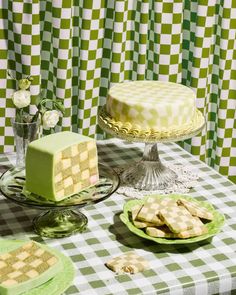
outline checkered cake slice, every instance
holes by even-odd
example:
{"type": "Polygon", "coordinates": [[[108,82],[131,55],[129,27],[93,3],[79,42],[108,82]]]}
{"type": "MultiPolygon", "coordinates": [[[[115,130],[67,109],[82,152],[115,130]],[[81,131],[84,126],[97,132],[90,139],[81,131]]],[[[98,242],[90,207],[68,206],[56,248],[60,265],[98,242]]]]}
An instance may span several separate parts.
{"type": "Polygon", "coordinates": [[[133,252],[128,252],[120,256],[116,257],[112,259],[106,263],[106,266],[113,271],[119,274],[127,273],[134,274],[138,272],[141,272],[149,268],[149,263],[143,258],[132,251],[133,252]]]}
{"type": "Polygon", "coordinates": [[[62,264],[59,258],[50,252],[50,251],[43,248],[38,244],[34,242],[28,242],[22,246],[12,251],[0,255],[0,295],[16,295],[32,289],[44,283],[55,276],[59,272],[62,270],[62,264]]]}
{"type": "Polygon", "coordinates": [[[42,138],[31,143],[27,151],[26,160],[26,189],[52,201],[60,201],[89,187],[97,183],[99,179],[98,168],[98,161],[96,144],[95,140],[85,136],[70,132],[62,132],[50,135],[49,135],[42,138]]]}
{"type": "Polygon", "coordinates": [[[89,141],[76,144],[71,146],[60,152],[56,155],[57,159],[55,163],[54,174],[54,182],[56,195],[59,200],[64,198],[64,196],[68,196],[77,193],[82,190],[94,184],[98,181],[98,172],[97,163],[98,163],[96,146],[93,141],[89,141]]]}
{"type": "Polygon", "coordinates": [[[196,221],[194,218],[186,208],[182,206],[176,206],[178,205],[174,206],[171,206],[165,209],[161,209],[159,212],[159,216],[167,226],[168,226],[172,232],[177,233],[193,228],[196,223],[196,221]]]}

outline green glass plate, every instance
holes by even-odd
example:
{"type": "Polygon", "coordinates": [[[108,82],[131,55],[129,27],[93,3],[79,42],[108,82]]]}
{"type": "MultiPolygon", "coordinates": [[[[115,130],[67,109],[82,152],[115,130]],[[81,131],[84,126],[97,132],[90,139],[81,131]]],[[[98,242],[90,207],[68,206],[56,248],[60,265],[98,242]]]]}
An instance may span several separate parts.
{"type": "Polygon", "coordinates": [[[207,208],[209,212],[213,214],[214,218],[212,221],[205,224],[208,229],[208,233],[200,236],[184,239],[176,239],[158,238],[152,237],[148,235],[141,229],[136,228],[133,224],[130,218],[130,214],[131,210],[135,205],[140,204],[144,204],[145,200],[151,196],[146,196],[140,200],[131,200],[125,203],[123,210],[123,213],[119,216],[122,221],[128,228],[131,232],[145,239],[151,240],[158,243],[163,244],[184,244],[193,243],[207,239],[219,233],[225,221],[224,215],[215,210],[213,206],[209,203],[204,201],[198,201],[191,197],[185,195],[175,194],[170,195],[151,195],[158,199],[163,198],[170,197],[176,199],[183,198],[190,201],[196,202],[199,206],[207,208]]]}
{"type": "MultiPolygon", "coordinates": [[[[49,248],[49,250],[57,255],[61,260],[63,264],[63,271],[59,272],[56,276],[47,282],[33,289],[26,292],[22,293],[22,295],[43,295],[47,294],[54,295],[60,295],[72,284],[75,274],[75,269],[71,260],[67,257],[58,251],[54,249],[41,244],[41,246],[45,248],[45,249],[49,248]]],[[[25,241],[0,239],[0,254],[1,254],[5,252],[11,251],[21,246],[27,242],[25,241]]]]}

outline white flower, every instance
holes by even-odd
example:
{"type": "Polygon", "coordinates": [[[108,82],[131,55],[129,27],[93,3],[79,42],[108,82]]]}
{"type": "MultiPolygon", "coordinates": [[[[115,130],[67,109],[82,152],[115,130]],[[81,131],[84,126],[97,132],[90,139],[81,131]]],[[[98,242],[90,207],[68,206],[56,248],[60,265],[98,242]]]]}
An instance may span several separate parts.
{"type": "Polygon", "coordinates": [[[27,79],[21,79],[20,81],[19,79],[18,86],[19,88],[23,90],[25,90],[29,88],[31,84],[31,81],[27,79]]]}
{"type": "Polygon", "coordinates": [[[22,108],[27,107],[30,103],[31,100],[30,91],[24,90],[19,90],[15,92],[14,92],[12,96],[13,101],[14,105],[18,108],[22,108]]]}
{"type": "Polygon", "coordinates": [[[46,111],[43,115],[43,119],[42,117],[43,123],[43,128],[54,128],[58,122],[59,120],[59,116],[60,118],[59,112],[55,110],[51,110],[53,111],[46,111]]]}

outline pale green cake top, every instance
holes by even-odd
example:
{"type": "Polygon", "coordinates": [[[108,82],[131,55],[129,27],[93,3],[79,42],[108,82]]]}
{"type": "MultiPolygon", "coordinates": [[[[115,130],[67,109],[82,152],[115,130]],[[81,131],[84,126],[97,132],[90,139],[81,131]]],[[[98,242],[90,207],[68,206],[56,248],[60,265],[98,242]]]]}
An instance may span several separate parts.
{"type": "Polygon", "coordinates": [[[31,148],[35,148],[39,150],[45,151],[52,154],[56,152],[64,149],[72,145],[77,143],[90,141],[94,141],[94,139],[88,137],[83,135],[68,131],[62,131],[64,132],[60,132],[45,136],[30,143],[29,146],[31,148]]]}

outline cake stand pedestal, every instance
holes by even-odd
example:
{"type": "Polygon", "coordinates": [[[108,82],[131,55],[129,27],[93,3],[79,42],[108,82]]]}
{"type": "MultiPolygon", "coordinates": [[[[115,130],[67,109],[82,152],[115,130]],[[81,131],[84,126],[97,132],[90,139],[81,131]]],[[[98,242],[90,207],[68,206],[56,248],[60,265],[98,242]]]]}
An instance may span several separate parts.
{"type": "Polygon", "coordinates": [[[25,190],[25,171],[24,167],[18,167],[7,170],[0,178],[0,192],[8,199],[22,206],[43,210],[41,214],[35,217],[33,221],[33,226],[36,233],[43,237],[58,238],[66,237],[79,232],[83,232],[88,222],[87,217],[79,211],[80,208],[103,201],[116,191],[119,185],[119,178],[114,170],[107,166],[99,163],[98,170],[99,168],[99,182],[96,184],[78,193],[59,202],[55,202],[47,200],[37,195],[25,190]]]}
{"type": "Polygon", "coordinates": [[[184,140],[192,137],[196,135],[201,131],[205,124],[205,120],[200,111],[196,111],[196,115],[189,125],[186,125],[178,129],[177,128],[170,131],[167,130],[163,131],[158,131],[158,129],[152,130],[144,130],[128,123],[124,123],[119,121],[115,121],[106,111],[104,106],[100,111],[98,122],[101,128],[106,132],[118,138],[128,141],[145,143],[144,153],[142,159],[125,170],[120,176],[122,183],[140,190],[152,191],[153,190],[164,189],[172,185],[178,177],[176,173],[162,163],[159,156],[157,143],[174,142],[184,140]]]}
{"type": "Polygon", "coordinates": [[[51,209],[51,210],[44,212],[37,216],[33,220],[33,225],[35,232],[41,236],[51,237],[52,238],[65,237],[76,233],[83,232],[86,228],[88,221],[87,217],[79,211],[76,212],[68,209],[51,209]]]}

